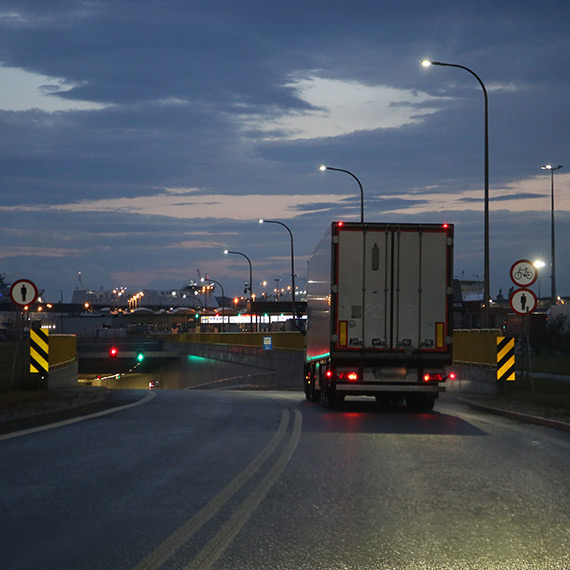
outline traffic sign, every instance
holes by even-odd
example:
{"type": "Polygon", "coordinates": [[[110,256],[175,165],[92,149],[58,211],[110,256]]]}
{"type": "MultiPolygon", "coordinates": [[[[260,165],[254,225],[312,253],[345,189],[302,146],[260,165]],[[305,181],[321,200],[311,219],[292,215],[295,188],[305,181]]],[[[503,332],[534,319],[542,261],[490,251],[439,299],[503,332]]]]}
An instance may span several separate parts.
{"type": "Polygon", "coordinates": [[[23,306],[33,303],[38,298],[38,291],[36,285],[31,281],[24,279],[20,279],[13,283],[10,289],[10,297],[13,302],[18,305],[23,306]]]}
{"type": "Polygon", "coordinates": [[[513,282],[520,287],[529,287],[535,282],[538,276],[537,270],[531,261],[523,259],[515,262],[511,268],[510,275],[513,282]]]}
{"type": "Polygon", "coordinates": [[[534,311],[537,305],[537,298],[535,294],[531,289],[521,288],[516,290],[511,294],[510,303],[511,308],[517,313],[523,315],[531,313],[534,311]]]}

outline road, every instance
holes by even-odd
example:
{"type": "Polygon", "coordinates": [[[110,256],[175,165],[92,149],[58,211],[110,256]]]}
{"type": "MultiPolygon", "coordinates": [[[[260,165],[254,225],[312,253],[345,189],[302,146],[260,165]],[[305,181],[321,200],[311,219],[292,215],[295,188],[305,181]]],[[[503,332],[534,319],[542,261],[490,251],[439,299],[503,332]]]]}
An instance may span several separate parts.
{"type": "Polygon", "coordinates": [[[117,392],[115,411],[51,428],[0,436],[0,544],[0,567],[14,570],[212,569],[216,570],[379,569],[535,569],[554,570],[570,567],[570,434],[473,411],[449,398],[438,400],[434,415],[413,415],[398,410],[378,411],[370,400],[349,401],[342,411],[330,411],[304,401],[302,393],[198,391],[117,392]]]}

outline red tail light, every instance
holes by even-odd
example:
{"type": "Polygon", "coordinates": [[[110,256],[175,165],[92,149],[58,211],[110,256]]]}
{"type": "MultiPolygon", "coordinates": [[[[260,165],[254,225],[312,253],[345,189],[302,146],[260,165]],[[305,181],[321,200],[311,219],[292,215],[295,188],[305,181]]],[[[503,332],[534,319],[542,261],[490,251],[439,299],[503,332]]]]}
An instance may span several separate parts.
{"type": "Polygon", "coordinates": [[[452,381],[455,380],[456,376],[455,373],[452,372],[447,375],[440,373],[425,373],[422,379],[426,382],[442,382],[448,379],[452,381]]]}
{"type": "Polygon", "coordinates": [[[342,380],[349,381],[353,382],[358,381],[359,377],[358,372],[354,371],[345,371],[339,373],[339,379],[342,380]]]}

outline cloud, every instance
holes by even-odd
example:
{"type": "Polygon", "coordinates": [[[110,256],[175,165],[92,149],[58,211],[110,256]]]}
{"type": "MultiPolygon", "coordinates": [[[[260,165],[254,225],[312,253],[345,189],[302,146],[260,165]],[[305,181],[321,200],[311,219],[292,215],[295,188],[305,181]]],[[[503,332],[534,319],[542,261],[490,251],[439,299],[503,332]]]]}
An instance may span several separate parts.
{"type": "Polygon", "coordinates": [[[86,110],[94,110],[104,108],[100,103],[76,100],[68,100],[60,96],[72,90],[76,85],[68,83],[65,79],[48,77],[40,74],[19,69],[0,66],[0,83],[3,87],[0,91],[0,110],[19,111],[35,109],[47,112],[86,110]]]}
{"type": "Polygon", "coordinates": [[[326,199],[329,205],[335,203],[339,205],[350,196],[344,195],[330,196],[289,194],[280,196],[259,194],[245,194],[237,196],[218,194],[198,194],[196,189],[175,188],[148,195],[128,197],[88,200],[56,205],[29,205],[0,207],[0,211],[12,212],[21,211],[53,211],[75,213],[112,213],[133,214],[147,216],[163,216],[179,219],[198,219],[215,218],[219,220],[230,218],[234,220],[256,220],[260,218],[277,218],[290,219],[298,215],[300,209],[306,210],[311,204],[315,204],[314,213],[322,208],[314,200],[326,199]]]}
{"type": "Polygon", "coordinates": [[[419,122],[423,116],[436,112],[437,108],[429,105],[442,100],[420,92],[390,87],[385,85],[371,86],[359,82],[324,78],[317,76],[310,76],[306,78],[296,78],[286,85],[296,91],[300,99],[308,104],[308,109],[285,113],[278,117],[266,115],[243,117],[245,127],[260,133],[267,140],[282,138],[292,140],[339,136],[362,130],[373,130],[379,128],[395,128],[406,124],[419,122]]]}

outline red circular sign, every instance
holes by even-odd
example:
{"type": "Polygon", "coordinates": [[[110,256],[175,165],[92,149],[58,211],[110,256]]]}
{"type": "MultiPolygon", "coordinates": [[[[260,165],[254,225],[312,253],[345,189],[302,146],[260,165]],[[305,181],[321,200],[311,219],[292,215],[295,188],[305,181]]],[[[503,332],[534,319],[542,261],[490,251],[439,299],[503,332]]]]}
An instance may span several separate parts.
{"type": "Polygon", "coordinates": [[[517,313],[523,315],[531,313],[535,310],[538,302],[536,295],[531,289],[521,288],[513,292],[510,297],[510,307],[517,313]]]}
{"type": "Polygon", "coordinates": [[[38,291],[36,285],[29,280],[21,279],[13,283],[10,289],[10,297],[13,302],[18,305],[23,306],[33,303],[38,298],[38,291]]]}
{"type": "Polygon", "coordinates": [[[532,261],[523,259],[514,263],[510,271],[510,275],[513,282],[520,287],[529,287],[537,280],[538,272],[532,261]]]}

